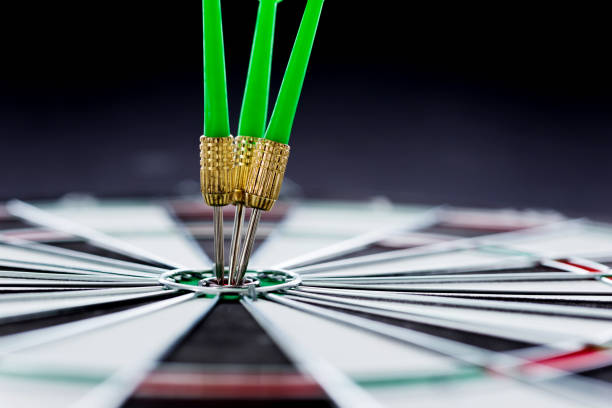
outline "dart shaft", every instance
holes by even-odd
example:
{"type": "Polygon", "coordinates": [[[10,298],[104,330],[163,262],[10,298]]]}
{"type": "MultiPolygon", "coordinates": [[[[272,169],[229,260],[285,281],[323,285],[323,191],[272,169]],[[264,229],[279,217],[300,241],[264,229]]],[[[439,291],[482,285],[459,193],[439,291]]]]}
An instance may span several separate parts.
{"type": "Polygon", "coordinates": [[[226,137],[230,134],[225,66],[224,50],[220,0],[202,0],[203,20],[204,99],[204,134],[208,137],[226,137]]]}
{"type": "Polygon", "coordinates": [[[236,203],[236,207],[234,221],[234,225],[231,244],[230,249],[230,261],[229,265],[230,275],[230,283],[237,279],[236,274],[238,273],[239,259],[239,251],[241,240],[242,231],[242,227],[244,220],[244,205],[240,203],[236,203]]]}
{"type": "Polygon", "coordinates": [[[224,275],[224,246],[223,223],[223,216],[222,207],[215,206],[213,210],[214,238],[215,258],[215,275],[219,284],[223,285],[224,275]]]}
{"type": "Polygon", "coordinates": [[[246,235],[240,262],[238,273],[235,280],[231,282],[233,285],[237,285],[241,284],[247,270],[248,265],[249,261],[255,241],[256,233],[259,222],[261,215],[261,210],[257,209],[253,209],[249,223],[246,235]]]}

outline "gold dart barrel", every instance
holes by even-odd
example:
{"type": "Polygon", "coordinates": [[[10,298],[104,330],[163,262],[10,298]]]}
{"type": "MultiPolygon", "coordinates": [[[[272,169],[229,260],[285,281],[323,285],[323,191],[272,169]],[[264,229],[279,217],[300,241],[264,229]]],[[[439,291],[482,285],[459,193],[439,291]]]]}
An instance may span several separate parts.
{"type": "Polygon", "coordinates": [[[233,173],[234,163],[234,146],[233,137],[211,137],[201,136],[200,141],[200,164],[201,188],[202,194],[206,203],[211,206],[223,206],[227,205],[233,201],[234,191],[233,173]]]}
{"type": "Polygon", "coordinates": [[[273,206],[279,196],[290,151],[290,147],[285,144],[266,139],[260,138],[256,142],[251,163],[243,192],[243,199],[246,206],[251,208],[269,211],[273,206]]]}
{"type": "Polygon", "coordinates": [[[234,176],[234,194],[233,201],[235,204],[244,203],[244,198],[243,193],[246,186],[252,162],[255,146],[258,139],[257,137],[247,136],[238,136],[235,138],[234,151],[234,167],[233,172],[234,176]]]}

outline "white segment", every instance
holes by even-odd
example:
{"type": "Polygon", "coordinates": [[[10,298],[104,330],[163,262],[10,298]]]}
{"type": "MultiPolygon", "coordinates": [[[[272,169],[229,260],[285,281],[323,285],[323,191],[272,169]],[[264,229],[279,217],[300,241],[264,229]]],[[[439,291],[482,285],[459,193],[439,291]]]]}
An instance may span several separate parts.
{"type": "Polygon", "coordinates": [[[451,273],[455,270],[479,269],[497,264],[497,268],[504,262],[517,262],[525,257],[473,250],[459,250],[437,254],[411,257],[400,259],[394,259],[359,265],[336,266],[333,270],[323,270],[325,264],[316,265],[311,267],[298,268],[293,271],[306,274],[310,277],[331,277],[354,276],[375,276],[379,274],[388,274],[392,272],[410,272],[439,270],[451,273]]]}
{"type": "Polygon", "coordinates": [[[72,296],[68,293],[60,297],[50,298],[45,298],[38,300],[29,299],[13,301],[7,301],[2,297],[0,297],[0,318],[5,318],[18,315],[42,312],[55,309],[82,306],[86,306],[101,303],[150,297],[152,293],[163,293],[164,291],[157,286],[142,293],[114,294],[99,294],[95,291],[88,296],[72,296]]]}
{"type": "Polygon", "coordinates": [[[164,207],[151,201],[105,200],[101,202],[94,201],[78,202],[61,201],[57,204],[36,205],[46,211],[79,224],[96,230],[152,253],[193,268],[210,268],[210,263],[205,254],[194,247],[193,243],[186,238],[182,229],[176,225],[164,207]]]}
{"type": "Polygon", "coordinates": [[[412,346],[393,341],[366,331],[343,325],[266,300],[259,300],[252,303],[263,313],[284,329],[284,333],[294,339],[298,344],[302,344],[317,355],[331,363],[353,379],[364,378],[384,378],[402,376],[419,376],[434,373],[448,373],[458,369],[460,364],[449,358],[412,346]]]}
{"type": "Polygon", "coordinates": [[[591,255],[608,254],[612,254],[612,229],[597,225],[587,224],[574,224],[569,227],[559,231],[550,231],[549,233],[529,234],[506,241],[501,243],[506,247],[531,253],[536,253],[551,258],[572,256],[581,256],[588,257],[591,255]]]}
{"type": "Polygon", "coordinates": [[[426,213],[431,207],[417,206],[398,206],[379,202],[361,203],[336,201],[306,201],[295,206],[280,225],[258,249],[251,259],[251,264],[255,267],[267,267],[309,252],[320,249],[370,231],[378,230],[382,228],[398,226],[415,221],[426,213]]]}
{"type": "Polygon", "coordinates": [[[550,408],[577,408],[582,405],[577,403],[511,380],[499,377],[489,377],[455,381],[426,383],[400,386],[372,387],[365,388],[379,401],[390,408],[404,408],[413,404],[408,405],[408,402],[416,402],[415,406],[422,408],[465,408],[484,407],[507,408],[527,407],[550,408]]]}
{"type": "MultiPolygon", "coordinates": [[[[36,251],[25,248],[0,244],[0,260],[14,261],[55,265],[69,269],[72,268],[86,269],[89,273],[110,273],[120,275],[142,276],[143,272],[132,272],[128,269],[124,267],[115,267],[94,262],[90,262],[69,257],[36,251]]],[[[29,265],[35,269],[36,265],[29,265]]]]}
{"type": "Polygon", "coordinates": [[[93,384],[85,382],[63,382],[45,381],[33,379],[27,379],[6,375],[0,374],[0,406],[4,407],[25,408],[35,407],[56,408],[65,408],[86,395],[92,388],[93,384]]]}

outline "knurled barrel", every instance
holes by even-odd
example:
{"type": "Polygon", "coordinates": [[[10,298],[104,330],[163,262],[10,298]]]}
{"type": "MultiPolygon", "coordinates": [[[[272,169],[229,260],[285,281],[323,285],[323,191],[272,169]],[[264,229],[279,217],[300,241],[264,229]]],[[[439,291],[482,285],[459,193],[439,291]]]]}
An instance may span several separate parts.
{"type": "Polygon", "coordinates": [[[201,136],[200,141],[200,168],[201,188],[202,194],[206,203],[211,206],[224,206],[232,202],[234,191],[233,175],[234,159],[234,145],[232,136],[226,137],[211,137],[201,136]]]}
{"type": "Polygon", "coordinates": [[[250,168],[252,163],[253,153],[258,138],[250,136],[239,136],[235,138],[234,149],[234,167],[233,172],[234,176],[234,203],[244,203],[243,192],[246,186],[250,168]]]}
{"type": "Polygon", "coordinates": [[[243,194],[244,203],[248,207],[260,209],[266,211],[270,210],[279,196],[289,155],[290,149],[288,145],[265,139],[258,139],[253,150],[252,162],[249,168],[248,175],[243,194]]]}

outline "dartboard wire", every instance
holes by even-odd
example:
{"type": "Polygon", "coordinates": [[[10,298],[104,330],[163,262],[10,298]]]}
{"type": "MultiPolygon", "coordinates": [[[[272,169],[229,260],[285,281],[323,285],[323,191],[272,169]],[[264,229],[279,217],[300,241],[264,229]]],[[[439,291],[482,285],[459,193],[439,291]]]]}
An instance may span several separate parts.
{"type": "MultiPolygon", "coordinates": [[[[290,300],[283,296],[269,294],[264,297],[270,300],[315,316],[322,317],[346,325],[351,326],[393,339],[423,348],[487,370],[493,371],[523,384],[528,385],[566,399],[584,403],[584,399],[579,399],[572,391],[549,384],[543,381],[525,376],[515,370],[506,368],[520,366],[529,362],[515,356],[483,349],[409,329],[402,328],[352,315],[290,300]],[[490,362],[495,362],[495,366],[491,366],[490,362]]],[[[581,381],[570,377],[572,377],[573,373],[546,366],[541,369],[549,374],[548,378],[553,375],[566,378],[575,383],[581,381]]],[[[603,402],[596,400],[593,406],[607,407],[608,401],[603,402]]],[[[600,388],[603,383],[596,380],[589,380],[588,383],[600,388]]]]}
{"type": "Polygon", "coordinates": [[[528,294],[522,293],[490,293],[458,292],[454,291],[442,292],[430,292],[414,291],[409,293],[413,295],[434,296],[449,298],[489,299],[506,301],[515,299],[519,301],[544,302],[556,302],[560,301],[569,302],[585,302],[598,303],[602,305],[609,305],[612,301],[609,294],[605,295],[601,295],[585,293],[580,294],[558,293],[532,293],[528,294]]]}
{"type": "MultiPolygon", "coordinates": [[[[431,315],[426,312],[417,312],[387,305],[372,305],[373,301],[367,302],[350,301],[334,299],[327,296],[299,293],[292,293],[286,298],[292,300],[330,307],[341,308],[358,312],[364,312],[372,315],[446,328],[464,331],[507,339],[532,343],[542,343],[542,339],[549,339],[544,343],[557,343],[561,341],[562,334],[558,332],[554,332],[543,329],[523,328],[501,324],[482,323],[477,321],[471,322],[467,319],[447,318],[436,315],[431,315]]],[[[612,333],[608,331],[607,335],[601,335],[595,340],[587,335],[575,335],[571,337],[566,337],[562,340],[577,343],[595,342],[604,338],[608,339],[612,337],[612,333]]]]}
{"type": "MultiPolygon", "coordinates": [[[[348,289],[373,290],[383,292],[392,292],[435,295],[446,296],[461,294],[465,295],[476,294],[480,294],[492,296],[499,295],[515,295],[519,296],[524,294],[543,295],[556,295],[554,294],[567,295],[600,296],[611,296],[610,290],[597,290],[579,291],[580,290],[567,291],[569,290],[559,291],[535,290],[529,291],[514,289],[515,290],[505,289],[495,289],[451,288],[447,289],[415,287],[416,288],[398,288],[391,286],[376,286],[370,287],[363,285],[351,285],[331,284],[329,285],[311,285],[311,287],[322,287],[342,289],[348,289]]],[[[592,278],[591,281],[598,282],[592,278]]]]}
{"type": "Polygon", "coordinates": [[[164,265],[173,268],[185,268],[186,266],[180,263],[139,248],[124,241],[110,236],[99,231],[74,222],[62,217],[43,210],[35,206],[19,200],[11,200],[6,205],[6,209],[10,214],[33,224],[39,225],[80,237],[97,244],[98,246],[138,259],[164,265]]]}
{"type": "Polygon", "coordinates": [[[334,257],[341,256],[366,247],[371,244],[377,242],[391,234],[400,232],[407,233],[431,226],[437,222],[440,210],[445,207],[439,206],[430,209],[416,219],[397,225],[376,229],[316,250],[307,253],[284,261],[271,267],[274,269],[290,269],[300,267],[307,263],[320,263],[334,257]]]}
{"type": "MultiPolygon", "coordinates": [[[[13,279],[11,280],[5,280],[4,283],[12,287],[37,288],[59,287],[68,288],[90,288],[94,289],[103,288],[109,288],[130,287],[134,288],[160,286],[159,284],[154,282],[98,282],[72,281],[60,281],[48,280],[26,279],[13,279]]],[[[0,285],[0,289],[5,287],[0,285]]]]}
{"type": "Polygon", "coordinates": [[[565,305],[555,305],[523,302],[480,300],[457,298],[458,299],[432,295],[427,296],[414,294],[382,293],[374,291],[354,290],[341,290],[300,286],[300,287],[285,292],[292,294],[315,294],[332,296],[344,299],[360,298],[367,300],[394,302],[401,304],[416,304],[458,307],[476,309],[504,311],[516,313],[525,312],[548,315],[602,319],[612,319],[612,310],[608,309],[565,305]]]}
{"type": "Polygon", "coordinates": [[[198,243],[194,236],[189,230],[185,224],[178,217],[175,212],[172,208],[169,202],[164,202],[162,205],[166,211],[176,228],[186,240],[192,249],[194,253],[198,255],[201,259],[203,264],[207,264],[212,266],[213,262],[198,243]]]}
{"type": "Polygon", "coordinates": [[[173,348],[200,322],[211,312],[219,301],[220,297],[216,296],[210,303],[205,306],[199,314],[184,327],[169,342],[159,345],[154,357],[138,364],[127,366],[118,371],[105,381],[97,386],[82,398],[70,406],[70,408],[113,408],[122,406],[130,397],[134,393],[138,386],[146,377],[149,373],[157,367],[164,355],[173,348]]]}
{"type": "Polygon", "coordinates": [[[593,273],[589,275],[581,274],[571,274],[560,272],[527,272],[523,273],[492,273],[450,274],[393,276],[359,277],[337,277],[319,278],[306,276],[303,280],[304,284],[311,286],[319,286],[329,283],[348,283],[356,285],[361,284],[369,285],[378,284],[399,284],[424,282],[435,283],[466,282],[482,282],[490,281],[503,282],[520,281],[581,280],[593,280],[603,276],[607,276],[606,273],[593,273]]]}
{"type": "Polygon", "coordinates": [[[98,329],[119,323],[145,315],[195,298],[197,295],[193,293],[179,295],[177,291],[170,291],[178,294],[177,296],[126,310],[100,316],[88,318],[45,328],[33,330],[16,334],[0,337],[0,358],[5,355],[30,348],[81,334],[89,331],[98,329]]]}
{"type": "MultiPolygon", "coordinates": [[[[445,242],[430,244],[406,249],[392,250],[377,254],[367,255],[334,261],[321,263],[292,269],[302,274],[311,273],[346,267],[367,265],[383,261],[388,261],[408,259],[430,255],[438,255],[442,253],[452,252],[462,250],[475,249],[486,246],[491,246],[496,242],[523,236],[529,236],[543,232],[563,230],[564,228],[579,225],[582,219],[574,219],[556,222],[542,226],[515,231],[497,233],[468,238],[460,238],[445,242]]],[[[521,251],[514,250],[513,252],[520,253],[521,251]]]]}
{"type": "Polygon", "coordinates": [[[256,321],[275,342],[290,358],[300,371],[309,375],[318,383],[337,406],[351,408],[373,408],[382,407],[373,398],[332,365],[312,352],[307,350],[307,346],[298,344],[287,335],[281,326],[276,324],[257,308],[257,302],[243,296],[241,303],[256,321]]]}
{"type": "Polygon", "coordinates": [[[38,253],[47,254],[85,261],[96,264],[118,267],[133,271],[137,271],[151,275],[158,274],[167,269],[116,259],[110,258],[79,251],[36,242],[23,239],[18,239],[11,237],[3,237],[0,231],[0,245],[4,245],[24,249],[38,253]]]}

